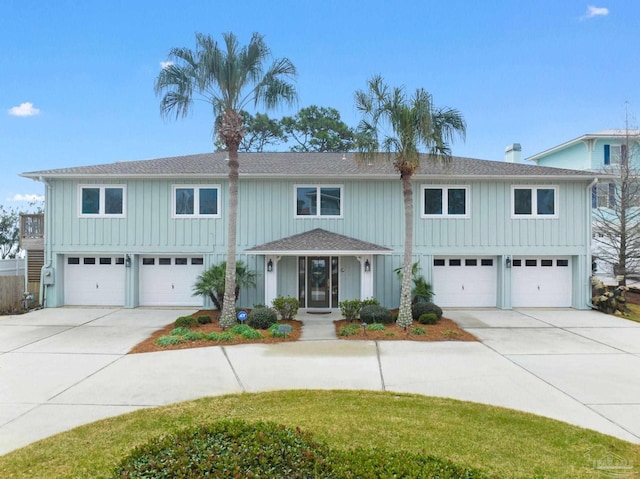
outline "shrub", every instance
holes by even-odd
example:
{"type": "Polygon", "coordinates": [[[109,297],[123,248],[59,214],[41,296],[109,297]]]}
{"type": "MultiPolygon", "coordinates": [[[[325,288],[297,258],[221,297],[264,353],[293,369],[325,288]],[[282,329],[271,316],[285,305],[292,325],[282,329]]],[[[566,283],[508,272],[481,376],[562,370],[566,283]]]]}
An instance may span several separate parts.
{"type": "Polygon", "coordinates": [[[193,341],[202,340],[206,338],[206,334],[199,332],[190,331],[188,332],[182,336],[185,341],[193,341]]]}
{"type": "Polygon", "coordinates": [[[265,308],[258,308],[252,309],[247,318],[247,324],[251,327],[255,329],[262,329],[264,330],[269,329],[270,326],[276,323],[278,319],[277,314],[273,309],[264,307],[265,308]]]}
{"type": "Polygon", "coordinates": [[[354,324],[350,324],[341,328],[338,333],[338,335],[344,337],[353,336],[359,334],[360,330],[359,326],[354,324]]]}
{"type": "Polygon", "coordinates": [[[431,284],[426,282],[422,276],[413,276],[413,282],[414,286],[412,292],[413,302],[431,302],[434,294],[431,284]]]}
{"type": "Polygon", "coordinates": [[[176,327],[178,328],[174,328],[170,333],[170,335],[175,336],[183,336],[191,331],[189,329],[185,327],[176,327]]]}
{"type": "Polygon", "coordinates": [[[361,305],[361,301],[357,299],[353,300],[345,300],[338,303],[342,314],[346,320],[351,321],[357,318],[360,311],[361,305]]]}
{"type": "Polygon", "coordinates": [[[163,336],[159,337],[156,341],[156,344],[163,347],[180,344],[181,343],[185,341],[181,338],[183,337],[170,335],[168,336],[163,336]]]}
{"type": "Polygon", "coordinates": [[[277,312],[280,316],[282,320],[290,320],[294,318],[298,311],[299,307],[299,299],[290,297],[285,298],[281,296],[279,296],[272,301],[273,307],[277,312]]]}
{"type": "Polygon", "coordinates": [[[425,302],[420,302],[412,304],[412,318],[415,320],[419,320],[420,316],[426,313],[435,313],[439,320],[442,316],[442,309],[433,303],[425,302]]]}
{"type": "Polygon", "coordinates": [[[419,335],[426,335],[427,333],[423,328],[417,327],[413,327],[410,333],[410,334],[418,336],[419,335]]]}
{"type": "Polygon", "coordinates": [[[362,307],[370,305],[380,306],[380,304],[378,300],[374,298],[367,298],[365,299],[360,301],[361,308],[362,307]]]}
{"type": "Polygon", "coordinates": [[[363,306],[360,311],[360,318],[363,322],[372,323],[378,323],[389,324],[393,322],[392,314],[388,309],[378,305],[371,304],[363,306]]]}
{"type": "Polygon", "coordinates": [[[201,316],[197,317],[197,322],[201,325],[208,324],[212,323],[212,317],[207,315],[203,315],[205,316],[201,316]]]}
{"type": "Polygon", "coordinates": [[[331,477],[328,448],[312,439],[311,435],[304,433],[299,430],[264,422],[250,424],[237,420],[230,420],[183,430],[173,435],[153,439],[146,444],[136,448],[122,460],[113,473],[112,478],[173,478],[178,479],[207,477],[211,478],[254,477],[267,479],[284,478],[298,479],[312,477],[324,478],[331,477]]]}
{"type": "Polygon", "coordinates": [[[197,323],[197,319],[192,316],[183,316],[178,318],[177,318],[174,324],[176,328],[189,328],[194,327],[197,323]]]}
{"type": "Polygon", "coordinates": [[[366,328],[367,330],[372,331],[381,331],[385,330],[385,326],[383,324],[379,323],[375,323],[371,324],[368,324],[366,328]]]}
{"type": "Polygon", "coordinates": [[[230,333],[241,336],[247,339],[260,339],[264,337],[262,333],[244,324],[240,324],[233,327],[229,330],[230,333]]]}
{"type": "Polygon", "coordinates": [[[205,339],[215,342],[231,342],[235,340],[235,335],[229,331],[219,333],[213,332],[205,335],[205,339]]]}
{"type": "Polygon", "coordinates": [[[432,312],[428,312],[430,313],[425,313],[421,315],[418,319],[419,323],[432,325],[437,323],[439,319],[436,313],[432,312]]]}

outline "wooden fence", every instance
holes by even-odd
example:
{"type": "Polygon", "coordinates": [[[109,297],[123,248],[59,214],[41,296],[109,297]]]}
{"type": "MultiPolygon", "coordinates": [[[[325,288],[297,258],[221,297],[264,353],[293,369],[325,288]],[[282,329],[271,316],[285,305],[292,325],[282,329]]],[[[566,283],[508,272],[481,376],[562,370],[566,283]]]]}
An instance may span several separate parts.
{"type": "Polygon", "coordinates": [[[24,276],[0,276],[0,314],[4,314],[16,312],[21,310],[24,290],[24,276]]]}

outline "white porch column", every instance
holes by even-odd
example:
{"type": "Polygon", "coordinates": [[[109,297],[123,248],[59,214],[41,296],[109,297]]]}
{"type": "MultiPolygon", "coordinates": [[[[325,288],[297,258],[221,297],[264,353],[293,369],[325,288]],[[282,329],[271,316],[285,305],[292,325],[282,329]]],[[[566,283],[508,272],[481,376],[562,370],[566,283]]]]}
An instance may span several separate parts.
{"type": "Polygon", "coordinates": [[[266,255],[264,267],[265,275],[265,302],[266,306],[270,306],[272,302],[277,296],[277,273],[279,257],[272,255],[266,255]]]}
{"type": "Polygon", "coordinates": [[[374,276],[374,272],[373,255],[364,255],[358,258],[360,262],[360,298],[361,300],[373,297],[374,291],[374,284],[373,280],[374,276]]]}

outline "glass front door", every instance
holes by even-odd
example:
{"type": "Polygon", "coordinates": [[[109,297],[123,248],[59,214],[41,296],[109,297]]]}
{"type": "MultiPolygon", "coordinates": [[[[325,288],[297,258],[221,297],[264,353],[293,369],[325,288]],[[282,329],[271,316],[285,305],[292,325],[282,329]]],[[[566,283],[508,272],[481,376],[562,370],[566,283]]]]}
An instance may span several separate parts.
{"type": "Polygon", "coordinates": [[[330,286],[331,282],[331,263],[329,257],[307,257],[307,270],[308,274],[307,279],[307,307],[312,308],[329,308],[331,296],[330,286]]]}

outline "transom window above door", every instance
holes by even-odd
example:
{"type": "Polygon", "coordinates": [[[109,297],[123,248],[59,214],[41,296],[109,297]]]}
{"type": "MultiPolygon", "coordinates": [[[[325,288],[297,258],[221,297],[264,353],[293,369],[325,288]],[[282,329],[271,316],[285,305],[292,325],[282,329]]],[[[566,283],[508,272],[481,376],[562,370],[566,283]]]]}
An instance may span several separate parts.
{"type": "Polygon", "coordinates": [[[557,199],[557,187],[553,186],[524,187],[512,187],[512,217],[539,217],[554,218],[558,216],[557,199]]]}
{"type": "Polygon", "coordinates": [[[220,217],[219,196],[219,185],[174,185],[173,190],[173,217],[202,217],[213,218],[220,217]]]}
{"type": "Polygon", "coordinates": [[[421,214],[422,218],[441,217],[469,218],[469,187],[465,186],[422,186],[422,203],[421,214]]]}
{"type": "Polygon", "coordinates": [[[295,216],[300,218],[307,217],[342,217],[342,186],[336,185],[317,186],[309,185],[295,185],[295,196],[294,200],[295,216]]]}
{"type": "Polygon", "coordinates": [[[79,216],[86,217],[125,217],[126,189],[124,185],[79,185],[78,206],[79,216]]]}

